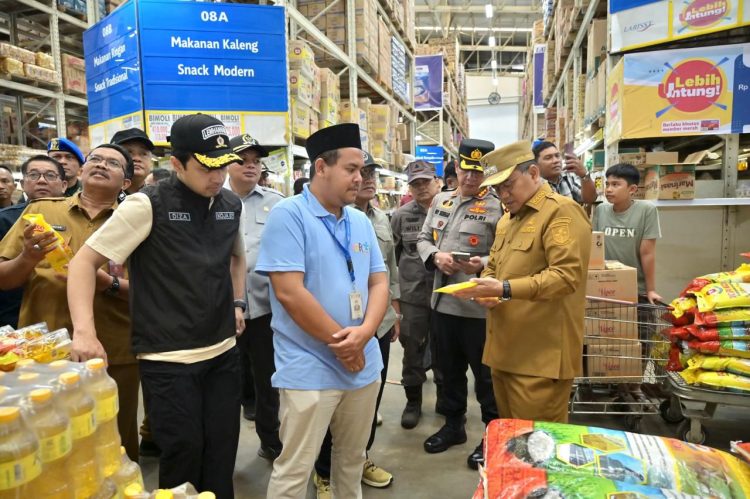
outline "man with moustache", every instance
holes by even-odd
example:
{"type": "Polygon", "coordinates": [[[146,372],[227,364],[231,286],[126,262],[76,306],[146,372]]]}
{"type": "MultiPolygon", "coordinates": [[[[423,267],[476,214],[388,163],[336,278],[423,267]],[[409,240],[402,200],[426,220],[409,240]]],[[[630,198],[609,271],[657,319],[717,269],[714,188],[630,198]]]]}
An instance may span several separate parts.
{"type": "Polygon", "coordinates": [[[110,143],[120,145],[126,149],[133,159],[134,167],[134,173],[131,185],[123,192],[127,195],[140,191],[145,184],[146,179],[152,170],[152,154],[155,146],[143,130],[136,128],[131,128],[116,132],[111,139],[110,143]]]}
{"type": "Polygon", "coordinates": [[[546,141],[541,141],[533,147],[534,158],[543,179],[547,181],[554,192],[572,199],[580,204],[593,204],[596,200],[597,196],[595,183],[580,160],[572,154],[566,154],[563,159],[559,150],[553,143],[546,141]]]}
{"type": "MultiPolygon", "coordinates": [[[[74,361],[82,360],[78,353],[88,338],[75,335],[66,292],[66,276],[57,273],[43,257],[58,244],[53,232],[35,233],[33,225],[20,217],[0,243],[0,289],[24,288],[18,324],[22,327],[44,321],[51,330],[65,328],[74,333],[71,356],[74,361]]],[[[102,144],[91,151],[83,166],[81,176],[82,190],[70,197],[43,197],[29,202],[21,215],[39,213],[66,242],[75,255],[80,252],[89,236],[110,219],[116,210],[118,193],[129,185],[133,170],[132,160],[124,149],[117,145],[102,144]]],[[[95,355],[86,358],[99,357],[107,359],[109,375],[117,382],[120,408],[118,415],[118,426],[122,441],[131,459],[137,459],[138,368],[130,349],[130,316],[128,308],[128,292],[129,282],[120,268],[106,259],[93,269],[92,278],[95,294],[92,300],[91,317],[101,332],[95,355]]],[[[38,158],[27,166],[26,183],[31,172],[44,173],[37,181],[58,184],[41,190],[43,194],[58,194],[64,183],[58,179],[60,172],[53,160],[38,158]]]]}

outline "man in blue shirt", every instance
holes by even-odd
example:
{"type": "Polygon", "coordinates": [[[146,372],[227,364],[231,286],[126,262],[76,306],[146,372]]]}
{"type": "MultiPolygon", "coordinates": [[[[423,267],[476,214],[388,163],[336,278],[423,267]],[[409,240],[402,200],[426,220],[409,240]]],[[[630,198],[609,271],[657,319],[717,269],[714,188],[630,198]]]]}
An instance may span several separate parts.
{"type": "Polygon", "coordinates": [[[271,299],[276,371],[272,379],[273,386],[279,389],[282,451],[275,462],[267,493],[267,498],[304,498],[310,473],[329,424],[333,439],[331,486],[334,497],[362,498],[361,480],[365,455],[383,365],[375,333],[385,314],[389,293],[386,270],[373,227],[365,214],[351,207],[362,181],[361,170],[364,165],[358,125],[342,124],[322,129],[309,137],[306,148],[316,173],[310,184],[305,186],[302,194],[280,201],[269,214],[255,271],[270,276],[272,288],[271,299]]]}

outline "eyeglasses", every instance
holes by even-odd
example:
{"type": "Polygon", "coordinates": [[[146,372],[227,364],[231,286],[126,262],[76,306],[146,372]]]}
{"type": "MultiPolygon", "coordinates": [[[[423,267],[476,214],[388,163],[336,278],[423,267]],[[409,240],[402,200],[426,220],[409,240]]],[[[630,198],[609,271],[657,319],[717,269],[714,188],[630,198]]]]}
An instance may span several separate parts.
{"type": "Polygon", "coordinates": [[[124,171],[123,165],[118,161],[114,159],[108,158],[104,158],[100,156],[95,155],[91,155],[87,158],[86,162],[95,165],[99,165],[104,164],[107,168],[115,170],[120,169],[124,171]]]}
{"type": "Polygon", "coordinates": [[[60,175],[57,173],[51,171],[47,171],[43,173],[36,171],[32,171],[25,174],[24,178],[31,181],[38,181],[42,176],[47,182],[52,182],[60,179],[60,175]]]}

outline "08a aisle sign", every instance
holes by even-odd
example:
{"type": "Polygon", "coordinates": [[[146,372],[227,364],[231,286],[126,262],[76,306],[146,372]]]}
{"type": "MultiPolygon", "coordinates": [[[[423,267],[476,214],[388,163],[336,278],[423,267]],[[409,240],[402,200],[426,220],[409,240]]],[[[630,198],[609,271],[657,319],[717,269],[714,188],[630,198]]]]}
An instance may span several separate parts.
{"type": "MultiPolygon", "coordinates": [[[[198,112],[214,115],[224,122],[231,136],[248,132],[263,144],[283,144],[288,141],[287,128],[288,99],[286,69],[285,17],[283,7],[165,0],[131,0],[127,4],[136,15],[137,23],[133,22],[136,59],[140,69],[139,78],[144,129],[156,144],[167,145],[166,138],[173,122],[183,115],[198,112]]],[[[100,105],[90,106],[92,143],[109,138],[113,132],[113,123],[119,125],[119,116],[113,115],[105,95],[100,105]]],[[[87,61],[104,48],[96,44],[100,40],[92,35],[84,46],[87,61]]],[[[86,32],[103,32],[112,16],[109,16],[86,32]]]]}
{"type": "Polygon", "coordinates": [[[618,139],[713,134],[750,133],[750,44],[701,47],[687,49],[626,54],[608,75],[606,143],[610,144],[618,139]]]}

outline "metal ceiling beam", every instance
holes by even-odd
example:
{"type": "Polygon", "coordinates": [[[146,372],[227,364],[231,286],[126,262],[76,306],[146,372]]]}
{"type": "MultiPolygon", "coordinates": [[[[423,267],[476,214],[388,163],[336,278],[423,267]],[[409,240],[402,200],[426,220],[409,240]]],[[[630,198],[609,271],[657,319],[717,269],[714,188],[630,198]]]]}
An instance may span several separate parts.
{"type": "MultiPolygon", "coordinates": [[[[441,5],[437,6],[423,5],[415,6],[415,13],[431,13],[435,12],[440,13],[471,14],[485,14],[485,7],[481,5],[464,6],[458,5],[441,5]]],[[[519,6],[499,5],[494,7],[495,15],[500,14],[509,14],[528,15],[541,14],[542,12],[540,8],[532,6],[519,6]]]]}
{"type": "Polygon", "coordinates": [[[460,50],[470,52],[474,51],[489,52],[528,52],[528,46],[504,46],[502,45],[494,47],[491,47],[487,45],[460,45],[460,50]]]}

